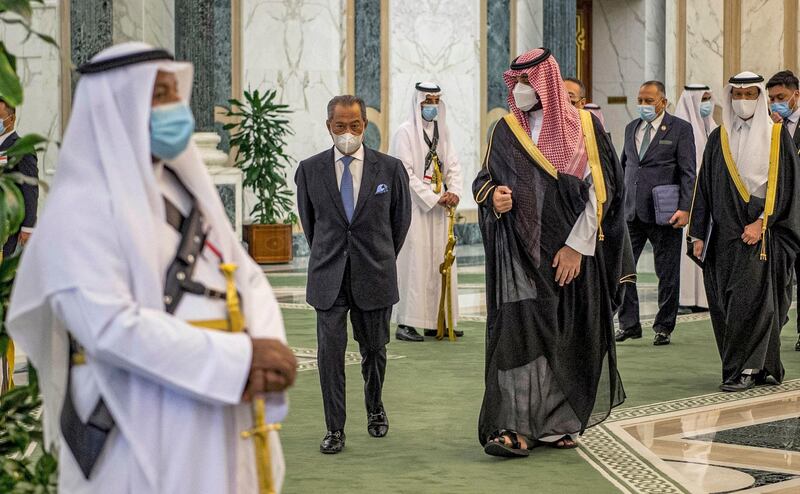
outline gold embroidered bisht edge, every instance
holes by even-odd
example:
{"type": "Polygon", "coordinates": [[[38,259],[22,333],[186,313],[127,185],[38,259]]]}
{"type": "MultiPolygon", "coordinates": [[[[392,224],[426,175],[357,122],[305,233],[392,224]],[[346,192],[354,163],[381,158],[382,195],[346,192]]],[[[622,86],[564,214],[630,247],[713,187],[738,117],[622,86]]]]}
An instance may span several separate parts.
{"type": "Polygon", "coordinates": [[[591,113],[584,110],[579,110],[581,119],[581,125],[584,137],[585,145],[588,156],[588,161],[595,189],[597,204],[597,213],[598,239],[603,242],[604,236],[602,228],[603,211],[603,207],[607,200],[607,192],[595,135],[594,127],[591,113]]]}

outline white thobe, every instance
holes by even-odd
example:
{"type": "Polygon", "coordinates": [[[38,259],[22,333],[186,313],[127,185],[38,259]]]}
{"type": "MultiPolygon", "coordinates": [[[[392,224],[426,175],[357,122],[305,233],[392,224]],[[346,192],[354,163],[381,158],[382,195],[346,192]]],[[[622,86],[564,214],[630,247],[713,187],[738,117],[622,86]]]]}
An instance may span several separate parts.
{"type": "MultiPolygon", "coordinates": [[[[708,302],[704,284],[702,269],[693,261],[688,256],[682,255],[680,265],[680,287],[679,302],[681,306],[708,308],[708,302]]],[[[699,176],[699,171],[702,164],[702,148],[700,148],[700,158],[696,163],[696,170],[699,176]]],[[[701,119],[700,121],[704,128],[699,131],[707,135],[711,132],[704,125],[705,120],[701,119]]],[[[684,243],[681,245],[686,245],[688,233],[688,228],[683,228],[684,243]]]]}
{"type": "MultiPolygon", "coordinates": [[[[590,181],[589,199],[586,203],[584,210],[576,221],[565,244],[581,254],[585,256],[593,256],[595,252],[598,228],[597,219],[597,202],[595,188],[591,176],[591,169],[587,164],[584,174],[584,180],[590,181]]],[[[529,112],[528,115],[531,132],[531,138],[534,144],[538,145],[538,141],[542,127],[543,117],[543,110],[540,109],[529,112]]]]}
{"type": "MultiPolygon", "coordinates": [[[[252,426],[251,406],[239,403],[249,372],[252,350],[250,336],[196,328],[183,321],[223,319],[227,316],[225,301],[185,294],[173,317],[165,312],[142,308],[126,293],[96,293],[81,289],[71,289],[55,293],[50,300],[54,312],[85,349],[87,364],[73,367],[71,392],[78,415],[85,422],[100,398],[102,382],[97,375],[115,374],[121,382],[152,388],[151,401],[136,404],[136,409],[123,412],[145,414],[154,428],[146,433],[155,440],[148,444],[146,453],[159,470],[159,486],[149,486],[127,435],[145,433],[129,429],[125,417],[114,413],[116,426],[110,435],[89,481],[85,480],[63,438],[60,448],[60,469],[59,490],[60,494],[84,494],[105,493],[126,494],[156,493],[161,494],[241,494],[257,492],[254,449],[251,441],[240,439],[240,432],[252,426]]],[[[219,270],[220,259],[207,246],[199,257],[192,279],[223,293],[227,282],[219,270]]],[[[251,325],[283,325],[275,298],[240,285],[242,297],[259,297],[260,314],[246,314],[251,325]]],[[[163,221],[159,230],[160,262],[164,274],[174,257],[180,238],[179,233],[163,221]]],[[[186,215],[191,207],[189,198],[172,176],[157,170],[162,193],[186,215]]],[[[279,489],[283,479],[283,459],[277,434],[272,432],[270,440],[274,473],[279,489]]],[[[286,412],[284,408],[270,410],[280,415],[286,412]]],[[[213,230],[208,239],[213,243],[213,230]]]]}
{"type": "MultiPolygon", "coordinates": [[[[409,230],[397,260],[400,300],[393,311],[392,322],[418,328],[433,329],[437,328],[442,282],[439,267],[443,261],[448,237],[448,224],[447,209],[437,203],[445,191],[444,185],[439,195],[433,191],[434,184],[424,181],[425,155],[414,156],[414,148],[410,139],[420,139],[417,135],[412,135],[414,126],[407,122],[400,127],[395,137],[394,150],[395,156],[402,161],[408,173],[412,203],[412,217],[409,230]]],[[[454,147],[450,142],[446,142],[447,149],[440,149],[442,179],[447,191],[462,197],[462,180],[461,169],[454,147]]],[[[451,285],[452,316],[457,325],[459,311],[458,298],[457,265],[455,261],[451,268],[451,285]]],[[[431,136],[434,126],[428,122],[424,127],[431,136]]],[[[432,168],[427,172],[432,176],[432,168]]]]}

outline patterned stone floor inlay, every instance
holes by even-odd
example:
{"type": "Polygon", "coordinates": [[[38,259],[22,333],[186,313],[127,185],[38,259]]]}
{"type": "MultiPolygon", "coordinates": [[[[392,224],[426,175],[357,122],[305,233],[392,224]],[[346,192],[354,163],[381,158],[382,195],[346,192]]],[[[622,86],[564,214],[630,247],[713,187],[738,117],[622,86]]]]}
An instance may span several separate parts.
{"type": "Polygon", "coordinates": [[[800,493],[800,380],[792,380],[778,386],[759,387],[743,393],[718,393],[631,408],[614,410],[605,423],[586,432],[581,443],[581,451],[596,468],[624,491],[639,493],[756,493],[800,493]]]}
{"type": "MultiPolygon", "coordinates": [[[[292,349],[298,361],[298,372],[308,371],[317,370],[317,350],[310,348],[303,348],[293,347],[292,349]]],[[[345,352],[345,365],[353,365],[360,364],[361,360],[361,355],[357,352],[345,352]]],[[[386,359],[393,360],[405,358],[403,356],[389,354],[386,359]]]]}

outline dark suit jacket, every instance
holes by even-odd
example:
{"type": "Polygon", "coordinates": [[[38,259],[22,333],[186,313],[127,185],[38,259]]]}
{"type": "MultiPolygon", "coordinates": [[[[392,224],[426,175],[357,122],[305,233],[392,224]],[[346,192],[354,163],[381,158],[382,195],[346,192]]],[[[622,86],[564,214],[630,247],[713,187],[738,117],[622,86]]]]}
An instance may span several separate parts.
{"type": "MultiPolygon", "coordinates": [[[[39,189],[37,185],[22,184],[18,184],[23,196],[25,209],[25,217],[21,226],[28,228],[32,228],[36,225],[37,216],[39,189]]],[[[12,172],[18,172],[28,177],[38,179],[38,161],[35,154],[31,154],[23,157],[12,172]]],[[[8,240],[3,249],[4,257],[11,255],[16,248],[18,241],[19,234],[15,233],[8,240]]],[[[19,135],[14,131],[0,146],[0,152],[5,152],[19,139],[19,135]]]]}
{"type": "Polygon", "coordinates": [[[680,187],[679,210],[690,211],[696,177],[696,163],[695,144],[691,124],[681,119],[665,113],[660,126],[656,131],[643,158],[640,163],[636,147],[635,134],[641,119],[635,119],[626,126],[621,162],[625,173],[625,217],[627,221],[632,221],[637,217],[645,223],[655,223],[655,214],[652,195],[652,190],[655,186],[674,184],[680,187]]]}
{"type": "Polygon", "coordinates": [[[326,310],[332,307],[340,291],[346,264],[350,260],[352,301],[360,310],[373,310],[389,307],[398,302],[396,258],[404,242],[411,220],[411,201],[409,191],[409,178],[404,166],[400,160],[365,147],[363,173],[352,223],[348,224],[336,177],[333,148],[300,162],[295,178],[299,213],[304,232],[311,249],[308,268],[307,302],[319,310],[326,310]]]}
{"type": "Polygon", "coordinates": [[[795,146],[799,151],[800,149],[800,132],[797,131],[800,130],[800,122],[797,127],[796,126],[795,131],[792,137],[793,137],[793,141],[795,146]]]}

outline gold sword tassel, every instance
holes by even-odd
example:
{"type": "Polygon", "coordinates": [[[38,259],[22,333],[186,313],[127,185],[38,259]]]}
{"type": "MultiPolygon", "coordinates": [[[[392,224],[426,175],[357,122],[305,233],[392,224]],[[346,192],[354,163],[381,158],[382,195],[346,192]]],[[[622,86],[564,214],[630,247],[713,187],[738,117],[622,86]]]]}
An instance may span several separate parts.
{"type": "MultiPolygon", "coordinates": [[[[266,423],[266,405],[263,397],[254,397],[252,402],[253,428],[249,430],[241,432],[241,439],[253,439],[257,472],[258,494],[276,494],[272,473],[271,454],[268,435],[272,431],[279,431],[282,425],[266,423]]],[[[240,302],[235,282],[234,275],[237,268],[236,264],[223,264],[219,267],[226,279],[226,302],[229,320],[229,330],[234,333],[245,331],[245,321],[241,309],[240,302]]]]}

